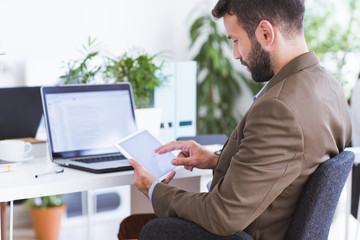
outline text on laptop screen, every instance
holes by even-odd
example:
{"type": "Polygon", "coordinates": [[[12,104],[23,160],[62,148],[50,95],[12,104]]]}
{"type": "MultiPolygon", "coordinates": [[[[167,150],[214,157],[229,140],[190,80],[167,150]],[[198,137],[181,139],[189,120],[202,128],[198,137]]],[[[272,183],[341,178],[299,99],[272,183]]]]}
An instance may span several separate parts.
{"type": "Polygon", "coordinates": [[[95,91],[85,92],[55,93],[47,94],[46,99],[48,111],[48,120],[50,127],[50,132],[52,139],[53,152],[85,151],[89,155],[93,150],[95,154],[111,152],[116,152],[113,146],[114,142],[136,131],[136,123],[133,115],[131,98],[128,90],[116,90],[112,91],[95,91]]]}

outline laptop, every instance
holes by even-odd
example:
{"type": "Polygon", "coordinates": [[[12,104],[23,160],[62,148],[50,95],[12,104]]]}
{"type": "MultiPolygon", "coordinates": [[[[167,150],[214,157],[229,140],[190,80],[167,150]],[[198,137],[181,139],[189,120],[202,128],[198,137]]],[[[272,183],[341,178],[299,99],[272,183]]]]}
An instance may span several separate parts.
{"type": "Polygon", "coordinates": [[[14,87],[12,88],[0,88],[0,140],[5,139],[35,137],[42,115],[42,105],[41,100],[40,87],[14,87]]]}
{"type": "Polygon", "coordinates": [[[132,169],[127,160],[112,144],[137,130],[134,110],[134,103],[131,85],[127,83],[122,83],[118,84],[92,85],[71,85],[47,87],[42,87],[41,92],[51,161],[57,164],[68,167],[96,173],[103,173],[128,170],[132,169]]]}

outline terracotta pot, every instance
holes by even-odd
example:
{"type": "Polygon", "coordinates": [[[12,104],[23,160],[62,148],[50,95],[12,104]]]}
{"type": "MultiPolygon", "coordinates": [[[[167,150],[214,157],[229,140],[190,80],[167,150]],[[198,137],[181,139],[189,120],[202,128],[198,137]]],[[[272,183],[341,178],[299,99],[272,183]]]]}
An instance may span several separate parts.
{"type": "Polygon", "coordinates": [[[30,212],[34,229],[35,230],[36,238],[42,240],[54,240],[58,239],[59,235],[61,220],[62,216],[66,210],[66,206],[64,204],[63,206],[44,209],[38,208],[30,208],[30,212]]]}

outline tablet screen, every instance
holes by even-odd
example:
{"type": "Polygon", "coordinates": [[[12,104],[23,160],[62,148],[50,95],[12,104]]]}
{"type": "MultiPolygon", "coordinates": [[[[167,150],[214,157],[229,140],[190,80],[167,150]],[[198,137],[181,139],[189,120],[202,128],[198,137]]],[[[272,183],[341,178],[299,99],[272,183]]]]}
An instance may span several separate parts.
{"type": "Polygon", "coordinates": [[[116,144],[120,150],[125,156],[128,155],[132,158],[139,162],[146,170],[152,173],[155,177],[159,178],[163,176],[175,168],[177,166],[171,165],[171,160],[175,158],[173,154],[169,152],[164,154],[158,154],[154,152],[155,149],[162,145],[158,140],[147,131],[147,130],[136,133],[136,134],[126,138],[118,143],[116,144]]]}

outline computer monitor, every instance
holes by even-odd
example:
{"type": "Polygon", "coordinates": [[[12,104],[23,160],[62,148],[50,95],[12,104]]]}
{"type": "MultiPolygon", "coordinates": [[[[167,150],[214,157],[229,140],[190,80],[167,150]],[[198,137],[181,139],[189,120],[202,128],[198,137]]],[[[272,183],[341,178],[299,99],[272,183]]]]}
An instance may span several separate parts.
{"type": "Polygon", "coordinates": [[[40,87],[15,87],[11,88],[0,88],[0,139],[7,139],[31,137],[35,137],[41,119],[42,113],[42,105],[40,87]]]}

